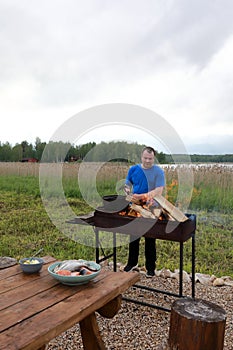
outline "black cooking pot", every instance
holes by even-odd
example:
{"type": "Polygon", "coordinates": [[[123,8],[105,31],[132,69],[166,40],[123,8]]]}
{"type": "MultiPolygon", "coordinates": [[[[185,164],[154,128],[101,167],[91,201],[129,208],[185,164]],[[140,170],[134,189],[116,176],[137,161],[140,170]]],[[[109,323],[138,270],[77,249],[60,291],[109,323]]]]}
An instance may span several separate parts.
{"type": "Polygon", "coordinates": [[[129,202],[127,201],[125,196],[121,195],[107,195],[102,197],[103,201],[103,207],[104,211],[109,212],[119,212],[126,209],[129,204],[129,202]]]}

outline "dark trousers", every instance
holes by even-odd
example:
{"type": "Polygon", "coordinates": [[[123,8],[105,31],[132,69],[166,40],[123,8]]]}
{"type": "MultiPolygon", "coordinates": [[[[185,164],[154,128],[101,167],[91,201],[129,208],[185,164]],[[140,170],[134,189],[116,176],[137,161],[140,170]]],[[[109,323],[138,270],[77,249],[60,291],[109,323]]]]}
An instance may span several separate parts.
{"type": "MultiPolygon", "coordinates": [[[[156,262],[156,240],[153,238],[146,238],[145,236],[145,265],[147,270],[153,271],[155,270],[156,262]]],[[[130,242],[129,247],[128,265],[132,266],[136,266],[138,262],[139,252],[139,248],[140,238],[130,242]]]]}

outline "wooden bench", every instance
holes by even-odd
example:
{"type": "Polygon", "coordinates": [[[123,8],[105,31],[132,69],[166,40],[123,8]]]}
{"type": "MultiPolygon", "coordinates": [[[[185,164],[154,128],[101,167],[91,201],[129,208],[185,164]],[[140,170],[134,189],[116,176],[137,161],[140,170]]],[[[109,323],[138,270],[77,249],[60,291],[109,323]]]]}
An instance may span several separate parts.
{"type": "Polygon", "coordinates": [[[100,334],[95,314],[96,310],[100,315],[111,319],[118,311],[121,305],[121,294],[137,282],[140,278],[139,273],[135,272],[128,273],[124,272],[120,272],[102,271],[95,279],[84,285],[71,287],[63,285],[51,277],[48,273],[47,266],[56,260],[48,256],[44,258],[45,264],[39,274],[25,275],[17,265],[4,269],[0,271],[0,349],[14,350],[18,349],[31,350],[44,349],[46,344],[51,340],[75,324],[79,322],[80,326],[84,349],[89,350],[101,350],[106,348],[100,334]]]}

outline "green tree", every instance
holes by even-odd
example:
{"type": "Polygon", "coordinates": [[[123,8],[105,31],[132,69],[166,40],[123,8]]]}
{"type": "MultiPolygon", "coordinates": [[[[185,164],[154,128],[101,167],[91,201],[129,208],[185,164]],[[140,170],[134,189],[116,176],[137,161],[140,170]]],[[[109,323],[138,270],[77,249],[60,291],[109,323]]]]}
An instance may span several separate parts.
{"type": "Polygon", "coordinates": [[[25,139],[24,141],[21,142],[22,152],[22,159],[27,158],[34,158],[35,156],[35,151],[33,145],[28,143],[25,139]]]}
{"type": "Polygon", "coordinates": [[[38,137],[36,137],[35,146],[35,158],[39,160],[41,160],[42,155],[44,150],[46,146],[46,142],[41,142],[41,139],[38,137]]]}
{"type": "Polygon", "coordinates": [[[22,148],[21,144],[18,144],[18,143],[12,148],[11,153],[11,159],[9,160],[14,161],[21,161],[23,157],[22,156],[22,148]]]}
{"type": "Polygon", "coordinates": [[[0,161],[10,161],[11,159],[11,149],[12,149],[10,144],[9,142],[5,142],[7,143],[0,144],[0,161]]]}

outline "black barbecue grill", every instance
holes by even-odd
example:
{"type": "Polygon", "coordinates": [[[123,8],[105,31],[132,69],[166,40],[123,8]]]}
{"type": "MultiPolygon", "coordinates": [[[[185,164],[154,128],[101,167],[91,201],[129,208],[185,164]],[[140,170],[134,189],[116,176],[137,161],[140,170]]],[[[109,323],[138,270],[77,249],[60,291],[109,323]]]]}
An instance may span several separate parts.
{"type": "MultiPolygon", "coordinates": [[[[91,225],[95,233],[96,245],[96,262],[99,263],[113,256],[113,268],[115,272],[117,269],[116,238],[117,233],[130,235],[136,238],[143,236],[158,239],[170,241],[179,242],[180,247],[179,282],[179,293],[172,293],[168,291],[160,290],[137,284],[134,286],[136,287],[155,292],[177,297],[183,297],[183,247],[185,242],[191,238],[192,242],[192,269],[191,273],[192,289],[192,298],[195,298],[195,241],[196,219],[196,215],[192,214],[186,214],[188,220],[181,222],[167,220],[153,219],[141,217],[133,217],[125,215],[121,215],[122,211],[130,204],[124,200],[126,199],[116,196],[118,201],[112,200],[106,204],[106,197],[104,197],[104,205],[97,208],[92,214],[77,217],[68,222],[74,224],[91,225]],[[112,233],[113,237],[113,249],[111,254],[105,255],[104,250],[101,245],[99,234],[100,231],[112,233]],[[100,259],[100,248],[104,256],[100,259]]],[[[127,300],[143,305],[157,308],[168,311],[171,311],[164,307],[135,300],[136,299],[124,298],[127,300]]]]}

